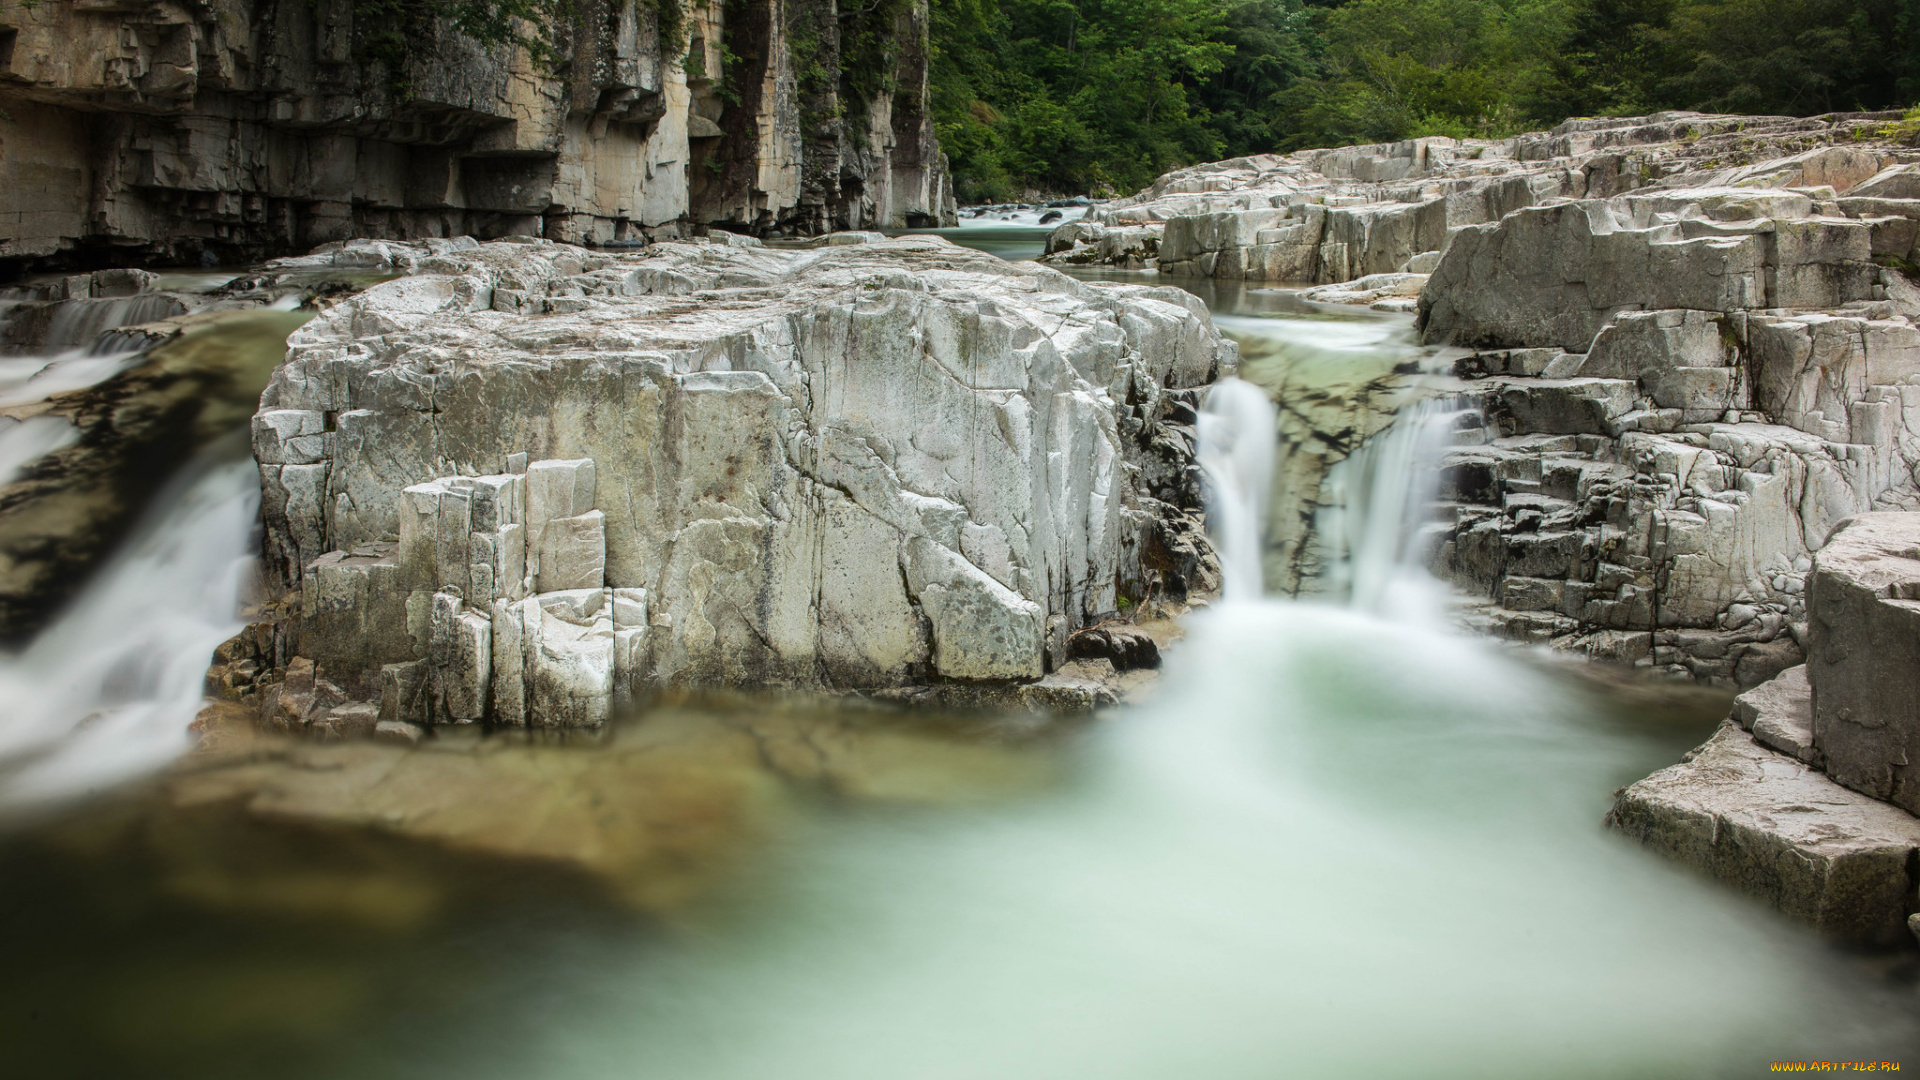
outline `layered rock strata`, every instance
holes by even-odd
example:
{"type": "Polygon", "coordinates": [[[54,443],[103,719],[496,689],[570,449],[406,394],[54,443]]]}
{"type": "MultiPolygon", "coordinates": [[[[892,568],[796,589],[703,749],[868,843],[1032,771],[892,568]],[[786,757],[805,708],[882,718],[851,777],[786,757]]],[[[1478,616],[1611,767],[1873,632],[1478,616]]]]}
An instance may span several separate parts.
{"type": "MultiPolygon", "coordinates": [[[[1683,187],[1796,188],[1853,200],[1826,208],[1855,219],[1890,217],[1912,222],[1903,188],[1849,191],[1888,165],[1920,161],[1920,153],[1879,140],[1893,114],[1795,118],[1667,113],[1640,118],[1571,120],[1552,130],[1498,141],[1439,138],[1243,158],[1173,171],[1134,197],[1097,205],[1083,220],[1061,226],[1049,238],[1047,259],[1054,262],[1152,269],[1188,276],[1301,284],[1341,283],[1377,275],[1431,272],[1449,238],[1466,227],[1492,223],[1526,207],[1683,187]]],[[[1890,253],[1908,259],[1915,239],[1910,223],[1875,227],[1890,253]]]]}
{"type": "Polygon", "coordinates": [[[667,243],[619,258],[548,242],[496,243],[416,260],[414,273],[341,302],[298,332],[253,424],[270,562],[301,598],[298,656],[265,708],[287,726],[370,727],[379,720],[596,725],[626,696],[663,685],[894,688],[934,682],[1027,683],[1066,662],[1069,635],[1099,620],[1204,587],[1214,574],[1201,532],[1191,426],[1199,389],[1237,359],[1196,300],[1178,290],[1092,285],[931,240],[878,241],[781,252],[740,240],[667,243]]]}
{"type": "Polygon", "coordinates": [[[1609,819],[1614,828],[1674,858],[1696,865],[1839,938],[1880,946],[1908,944],[1908,921],[1920,907],[1920,792],[1906,774],[1920,743],[1920,654],[1920,515],[1878,512],[1845,521],[1815,558],[1808,595],[1813,627],[1809,661],[1740,697],[1730,723],[1686,761],[1621,791],[1609,819]]]}
{"type": "Polygon", "coordinates": [[[834,0],[599,0],[571,6],[549,63],[518,47],[484,48],[443,23],[412,19],[400,54],[374,44],[392,38],[391,13],[336,0],[158,0],[108,5],[55,0],[0,11],[0,266],[207,259],[235,263],[342,239],[530,235],[579,242],[643,241],[709,225],[762,234],[952,222],[947,170],[927,116],[927,2],[895,0],[844,9],[834,0]]]}
{"type": "MultiPolygon", "coordinates": [[[[1731,685],[1751,686],[1802,660],[1807,642],[1806,571],[1837,522],[1866,511],[1920,507],[1914,476],[1920,454],[1920,288],[1906,276],[1920,212],[1920,175],[1896,148],[1847,142],[1711,173],[1674,173],[1623,194],[1530,206],[1454,233],[1418,300],[1425,340],[1474,350],[1455,364],[1465,399],[1485,413],[1485,430],[1447,460],[1442,521],[1433,528],[1431,566],[1457,584],[1488,599],[1474,620],[1491,631],[1731,685]]],[[[1778,136],[1752,137],[1753,154],[1777,148],[1778,136]]]]}

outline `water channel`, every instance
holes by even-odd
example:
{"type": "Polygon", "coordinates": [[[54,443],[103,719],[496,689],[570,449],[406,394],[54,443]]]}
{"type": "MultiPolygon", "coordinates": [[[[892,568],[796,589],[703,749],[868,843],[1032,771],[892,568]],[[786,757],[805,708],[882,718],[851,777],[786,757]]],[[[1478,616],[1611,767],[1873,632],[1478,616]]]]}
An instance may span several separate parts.
{"type": "MultiPolygon", "coordinates": [[[[1217,391],[1202,424],[1210,507],[1228,575],[1228,596],[1194,616],[1151,697],[1090,724],[1038,725],[1026,717],[926,716],[803,700],[668,701],[588,745],[450,739],[418,753],[449,785],[472,782],[466,763],[505,756],[529,763],[515,778],[554,801],[450,828],[463,842],[439,848],[384,840],[354,820],[243,811],[219,794],[234,772],[160,796],[138,783],[74,803],[29,797],[104,788],[177,752],[207,650],[230,630],[253,500],[244,463],[213,449],[152,506],[130,542],[56,625],[0,665],[0,788],[23,806],[0,848],[0,1058],[19,1076],[753,1080],[1251,1080],[1278,1077],[1738,1077],[1762,1072],[1771,1058],[1897,1059],[1920,1046],[1918,965],[1837,952],[1761,907],[1609,835],[1599,824],[1615,789],[1675,760],[1712,730],[1728,703],[1713,692],[1598,680],[1447,627],[1441,594],[1406,551],[1432,438],[1415,422],[1382,432],[1329,477],[1307,587],[1294,599],[1257,529],[1293,475],[1270,400],[1304,381],[1374,383],[1415,355],[1404,318],[1318,307],[1281,292],[1217,289],[1200,293],[1248,358],[1243,383],[1217,391]],[[582,793],[635,811],[636,874],[623,902],[569,871],[483,857],[492,837],[543,813],[563,822],[582,793]]],[[[1036,256],[1043,229],[978,225],[950,235],[1005,258],[1036,256]]]]}

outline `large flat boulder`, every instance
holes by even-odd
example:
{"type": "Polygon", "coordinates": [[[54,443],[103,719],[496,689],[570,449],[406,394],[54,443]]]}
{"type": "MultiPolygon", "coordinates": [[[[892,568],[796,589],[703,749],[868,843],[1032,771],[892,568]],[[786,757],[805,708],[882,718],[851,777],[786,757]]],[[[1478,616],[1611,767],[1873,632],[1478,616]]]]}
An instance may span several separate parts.
{"type": "Polygon", "coordinates": [[[1905,811],[1843,787],[1805,763],[1762,746],[1748,733],[1730,723],[1684,761],[1622,790],[1607,820],[1612,828],[1658,852],[1706,872],[1839,940],[1887,947],[1911,942],[1905,922],[1916,906],[1912,868],[1920,848],[1920,821],[1905,811]]]}
{"type": "Polygon", "coordinates": [[[302,654],[319,662],[315,686],[388,702],[389,719],[591,725],[640,688],[691,685],[888,688],[942,680],[1001,682],[1040,679],[1081,626],[1200,585],[1198,505],[1189,477],[1195,392],[1235,359],[1196,300],[1178,290],[1082,284],[1042,267],[1013,265],[933,239],[864,241],[799,251],[703,242],[658,245],[639,255],[610,257],[555,243],[496,244],[422,261],[414,273],[339,304],[298,333],[255,421],[270,557],[305,597],[302,654]]]}

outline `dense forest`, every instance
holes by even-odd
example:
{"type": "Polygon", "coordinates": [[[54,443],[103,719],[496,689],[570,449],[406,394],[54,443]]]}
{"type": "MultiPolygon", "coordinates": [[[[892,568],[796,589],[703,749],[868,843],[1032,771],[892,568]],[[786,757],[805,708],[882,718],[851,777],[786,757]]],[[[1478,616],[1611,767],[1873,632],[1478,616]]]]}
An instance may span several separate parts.
{"type": "Polygon", "coordinates": [[[996,201],[1043,193],[1127,192],[1176,165],[1260,152],[1439,135],[1498,137],[1557,123],[1570,115],[1632,114],[1673,108],[1797,115],[1910,107],[1920,101],[1920,0],[934,0],[935,116],[964,201],[996,201]]]}

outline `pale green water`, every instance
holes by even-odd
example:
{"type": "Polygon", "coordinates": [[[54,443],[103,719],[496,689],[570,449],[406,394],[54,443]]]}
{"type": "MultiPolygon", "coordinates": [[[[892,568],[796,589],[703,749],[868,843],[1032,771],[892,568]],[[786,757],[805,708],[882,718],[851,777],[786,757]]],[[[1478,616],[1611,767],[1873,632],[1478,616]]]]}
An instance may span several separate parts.
{"type": "MultiPolygon", "coordinates": [[[[1681,1077],[1758,1075],[1772,1058],[1901,1059],[1920,1043],[1915,965],[1836,953],[1763,908],[1611,836],[1599,825],[1614,789],[1672,761],[1711,730],[1726,701],[1675,690],[1615,696],[1417,618],[1264,600],[1227,604],[1195,620],[1154,701],[1052,739],[1013,737],[1025,724],[867,716],[850,725],[849,746],[892,744],[865,783],[782,778],[759,838],[732,852],[721,885],[660,919],[611,910],[567,875],[450,856],[367,835],[254,820],[217,807],[184,816],[101,808],[103,822],[28,829],[0,854],[0,1073],[27,1076],[730,1080],[1186,1080],[1292,1077],[1681,1077]],[[321,890],[322,867],[351,863],[354,874],[321,890]]],[[[628,732],[706,722],[684,710],[638,717],[628,732]]],[[[1289,320],[1276,341],[1310,332],[1289,320]]]]}

